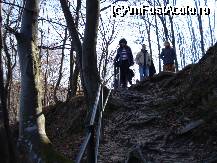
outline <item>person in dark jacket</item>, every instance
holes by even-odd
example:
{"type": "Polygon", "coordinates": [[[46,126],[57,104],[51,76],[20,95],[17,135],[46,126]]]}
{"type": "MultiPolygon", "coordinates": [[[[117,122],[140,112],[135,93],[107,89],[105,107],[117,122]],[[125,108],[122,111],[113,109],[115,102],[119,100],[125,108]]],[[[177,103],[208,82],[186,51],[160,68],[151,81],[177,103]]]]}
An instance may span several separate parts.
{"type": "Polygon", "coordinates": [[[168,71],[175,72],[174,59],[175,61],[176,55],[175,50],[171,47],[169,42],[167,41],[165,41],[164,44],[165,48],[163,48],[161,53],[160,56],[160,57],[163,61],[164,66],[163,67],[164,71],[168,71]]]}
{"type": "Polygon", "coordinates": [[[119,42],[120,47],[117,50],[117,54],[114,61],[116,65],[118,65],[120,68],[120,82],[122,87],[125,88],[127,87],[128,75],[129,67],[133,65],[134,64],[133,59],[133,57],[131,49],[128,45],[127,47],[127,43],[126,39],[122,38],[119,42]]]}

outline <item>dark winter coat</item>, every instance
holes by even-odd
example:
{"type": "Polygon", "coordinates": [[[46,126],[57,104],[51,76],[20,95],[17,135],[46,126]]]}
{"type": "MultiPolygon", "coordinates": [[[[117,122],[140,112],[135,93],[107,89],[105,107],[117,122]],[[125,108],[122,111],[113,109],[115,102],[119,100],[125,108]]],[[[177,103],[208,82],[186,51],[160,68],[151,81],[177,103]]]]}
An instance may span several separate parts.
{"type": "MultiPolygon", "coordinates": [[[[134,61],[131,49],[129,46],[126,46],[125,48],[127,53],[129,65],[129,67],[133,65],[134,63],[134,61]]],[[[117,54],[115,58],[115,63],[119,63],[118,64],[120,67],[122,60],[121,62],[121,57],[122,49],[124,48],[120,47],[117,49],[117,54]]]]}
{"type": "Polygon", "coordinates": [[[160,57],[163,61],[164,66],[166,64],[174,64],[174,59],[175,61],[176,55],[175,50],[173,48],[169,47],[170,48],[163,48],[161,53],[160,57]]]}

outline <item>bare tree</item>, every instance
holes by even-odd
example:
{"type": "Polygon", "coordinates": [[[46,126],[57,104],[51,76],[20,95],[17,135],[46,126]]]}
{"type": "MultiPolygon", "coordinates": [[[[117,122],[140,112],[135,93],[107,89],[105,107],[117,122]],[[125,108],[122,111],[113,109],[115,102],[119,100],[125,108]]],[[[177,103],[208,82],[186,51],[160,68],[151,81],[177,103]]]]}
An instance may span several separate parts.
{"type": "MultiPolygon", "coordinates": [[[[69,84],[68,95],[68,99],[76,95],[78,83],[79,69],[79,63],[78,61],[76,65],[76,63],[74,55],[75,47],[74,49],[73,41],[71,41],[71,45],[70,58],[70,71],[69,84]],[[73,72],[73,70],[74,64],[75,62],[75,67],[73,72]]],[[[80,16],[81,4],[82,4],[81,0],[77,0],[76,13],[75,23],[75,27],[78,28],[79,20],[80,16]]],[[[78,59],[80,58],[75,58],[78,59]]]]}
{"type": "MultiPolygon", "coordinates": [[[[154,18],[156,27],[156,31],[155,29],[157,38],[158,51],[159,65],[159,72],[161,72],[161,60],[160,56],[161,52],[160,46],[159,35],[159,30],[158,26],[157,17],[155,13],[154,18]]],[[[154,1],[154,8],[156,5],[155,0],[154,1]]]]}
{"type": "Polygon", "coordinates": [[[21,86],[20,107],[19,138],[20,142],[19,143],[27,156],[27,162],[60,162],[64,162],[63,158],[54,152],[50,142],[46,135],[45,128],[45,118],[42,112],[42,89],[41,82],[40,65],[39,52],[37,44],[38,20],[37,21],[39,8],[39,0],[26,0],[25,7],[22,20],[20,33],[16,33],[16,37],[18,42],[18,51],[20,64],[21,74],[21,86]],[[52,157],[48,157],[51,153],[52,157]]]}
{"type": "MultiPolygon", "coordinates": [[[[70,11],[68,4],[68,0],[60,0],[60,5],[61,3],[62,10],[64,14],[68,30],[69,30],[70,38],[71,36],[73,49],[76,53],[76,64],[78,67],[80,73],[81,81],[83,89],[84,93],[85,91],[85,95],[87,98],[87,94],[86,85],[84,83],[83,69],[82,66],[82,46],[81,41],[79,37],[79,34],[77,29],[77,25],[70,11]]],[[[79,1],[78,5],[80,5],[81,2],[79,1]]],[[[77,7],[77,11],[79,8],[81,7],[77,7]]]]}
{"type": "MultiPolygon", "coordinates": [[[[202,51],[202,56],[205,55],[205,48],[204,48],[204,35],[203,35],[203,24],[202,24],[202,18],[200,14],[197,14],[198,24],[199,25],[199,32],[200,32],[200,36],[201,36],[200,44],[201,43],[201,51],[202,51]]],[[[198,2],[199,2],[199,6],[200,6],[200,2],[199,1],[197,2],[197,0],[195,0],[195,5],[198,12],[199,9],[198,9],[198,2]]]]}
{"type": "Polygon", "coordinates": [[[72,40],[71,42],[70,58],[70,70],[69,83],[68,94],[67,98],[70,99],[70,98],[75,96],[77,91],[78,82],[79,72],[79,67],[76,63],[76,58],[74,56],[74,52],[75,52],[72,40]]]}
{"type": "MultiPolygon", "coordinates": [[[[213,47],[214,41],[213,36],[213,32],[211,24],[210,15],[208,15],[209,29],[210,34],[211,44],[213,47]]],[[[205,0],[205,6],[207,6],[207,0],[205,0]]]]}
{"type": "Polygon", "coordinates": [[[93,1],[86,0],[86,20],[84,36],[83,44],[82,49],[82,66],[84,81],[85,85],[88,95],[89,101],[94,102],[95,97],[97,89],[98,89],[99,80],[100,80],[97,68],[97,59],[96,50],[97,34],[98,30],[99,14],[99,9],[100,11],[99,4],[99,0],[91,0],[93,1]]]}
{"type": "Polygon", "coordinates": [[[56,104],[58,101],[59,101],[57,95],[57,91],[59,87],[61,80],[63,76],[62,74],[63,64],[64,59],[65,55],[65,46],[67,38],[67,27],[65,30],[65,37],[63,41],[63,46],[62,51],[60,66],[59,71],[58,75],[59,74],[56,85],[55,84],[54,93],[54,100],[56,104]]]}
{"type": "Polygon", "coordinates": [[[81,42],[79,38],[79,34],[76,28],[76,24],[74,19],[69,9],[68,2],[67,0],[60,0],[61,5],[67,24],[70,35],[77,55],[76,56],[76,60],[79,67],[82,84],[85,94],[88,99],[89,102],[94,100],[91,98],[95,98],[95,94],[98,86],[99,80],[99,76],[97,68],[96,42],[98,28],[99,10],[99,2],[98,0],[92,1],[86,1],[86,19],[85,30],[84,34],[83,45],[81,45],[81,42]]]}
{"type": "Polygon", "coordinates": [[[147,21],[145,21],[146,31],[147,33],[149,46],[151,58],[152,58],[152,54],[153,56],[152,51],[151,38],[150,34],[151,32],[151,25],[149,16],[147,14],[147,21]]]}
{"type": "Polygon", "coordinates": [[[104,19],[100,16],[99,34],[99,37],[98,42],[100,45],[100,50],[101,50],[100,54],[98,67],[101,78],[105,81],[107,76],[109,72],[108,67],[110,62],[113,66],[113,58],[112,59],[112,60],[109,58],[113,57],[114,53],[114,51],[109,51],[110,46],[116,38],[119,31],[117,30],[117,26],[119,26],[119,24],[116,20],[112,20],[104,18],[104,19]]]}
{"type": "MultiPolygon", "coordinates": [[[[173,47],[176,52],[175,61],[175,66],[177,72],[178,70],[178,62],[177,58],[176,43],[175,34],[174,27],[173,18],[174,18],[169,12],[169,20],[171,29],[172,39],[172,43],[173,47]]],[[[176,0],[173,0],[173,5],[176,5],[176,0]]],[[[169,4],[169,0],[167,0],[167,3],[165,4],[169,4]]]]}
{"type": "Polygon", "coordinates": [[[188,26],[191,36],[191,42],[192,42],[191,46],[192,50],[191,49],[192,53],[192,58],[191,56],[192,63],[196,63],[194,62],[199,59],[199,58],[196,47],[196,38],[195,31],[193,27],[191,18],[192,17],[188,16],[188,20],[187,23],[188,21],[188,26]]]}
{"type": "Polygon", "coordinates": [[[3,72],[4,74],[3,68],[2,53],[3,47],[2,28],[2,3],[0,3],[0,121],[1,125],[0,130],[1,143],[3,146],[3,148],[1,152],[2,156],[3,156],[1,161],[8,162],[13,163],[11,162],[16,162],[15,149],[14,151],[13,141],[10,129],[9,122],[9,116],[7,108],[8,108],[7,101],[7,89],[6,91],[7,85],[5,88],[4,83],[4,79],[3,72]]]}

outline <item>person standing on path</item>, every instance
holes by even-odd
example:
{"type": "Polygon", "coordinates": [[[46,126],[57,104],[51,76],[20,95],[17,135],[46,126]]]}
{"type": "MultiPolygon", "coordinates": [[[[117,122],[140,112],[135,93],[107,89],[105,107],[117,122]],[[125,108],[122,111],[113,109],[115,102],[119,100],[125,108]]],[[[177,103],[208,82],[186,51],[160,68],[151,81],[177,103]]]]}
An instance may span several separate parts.
{"type": "Polygon", "coordinates": [[[160,57],[163,61],[163,70],[166,71],[175,72],[175,68],[174,63],[176,56],[175,50],[171,47],[169,42],[167,41],[165,41],[164,44],[165,48],[163,48],[161,53],[160,56],[160,57]]]}
{"type": "Polygon", "coordinates": [[[120,79],[121,87],[125,88],[127,87],[128,79],[129,67],[133,65],[134,64],[133,59],[133,57],[131,49],[127,44],[126,38],[125,40],[124,38],[119,41],[119,43],[120,47],[117,50],[117,54],[114,61],[114,64],[120,67],[120,79]]]}
{"type": "Polygon", "coordinates": [[[140,81],[144,80],[144,78],[149,76],[149,68],[151,65],[151,57],[147,50],[146,49],[146,45],[144,44],[143,43],[141,51],[139,52],[138,53],[135,60],[138,65],[139,65],[140,81]]]}

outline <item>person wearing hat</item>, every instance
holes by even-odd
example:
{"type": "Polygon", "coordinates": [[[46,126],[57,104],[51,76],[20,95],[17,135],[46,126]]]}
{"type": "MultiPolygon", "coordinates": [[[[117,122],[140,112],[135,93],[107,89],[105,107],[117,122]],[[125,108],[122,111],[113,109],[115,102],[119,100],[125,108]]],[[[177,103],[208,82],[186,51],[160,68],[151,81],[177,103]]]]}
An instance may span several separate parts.
{"type": "Polygon", "coordinates": [[[144,80],[144,78],[149,76],[149,68],[151,65],[151,57],[147,50],[146,49],[146,45],[144,44],[143,43],[141,51],[139,52],[138,53],[135,60],[138,65],[139,65],[140,81],[144,80]]]}
{"type": "Polygon", "coordinates": [[[125,40],[124,38],[119,41],[119,43],[120,47],[117,50],[117,54],[114,61],[116,65],[120,67],[120,82],[122,87],[125,88],[127,87],[128,75],[129,67],[133,65],[134,64],[133,61],[133,57],[131,49],[127,44],[126,38],[125,40]]]}
{"type": "Polygon", "coordinates": [[[163,48],[161,53],[160,56],[160,57],[163,61],[164,67],[163,65],[163,70],[166,71],[175,72],[175,68],[174,63],[176,56],[175,50],[171,47],[169,42],[167,41],[165,41],[164,44],[165,48],[163,48]]]}

